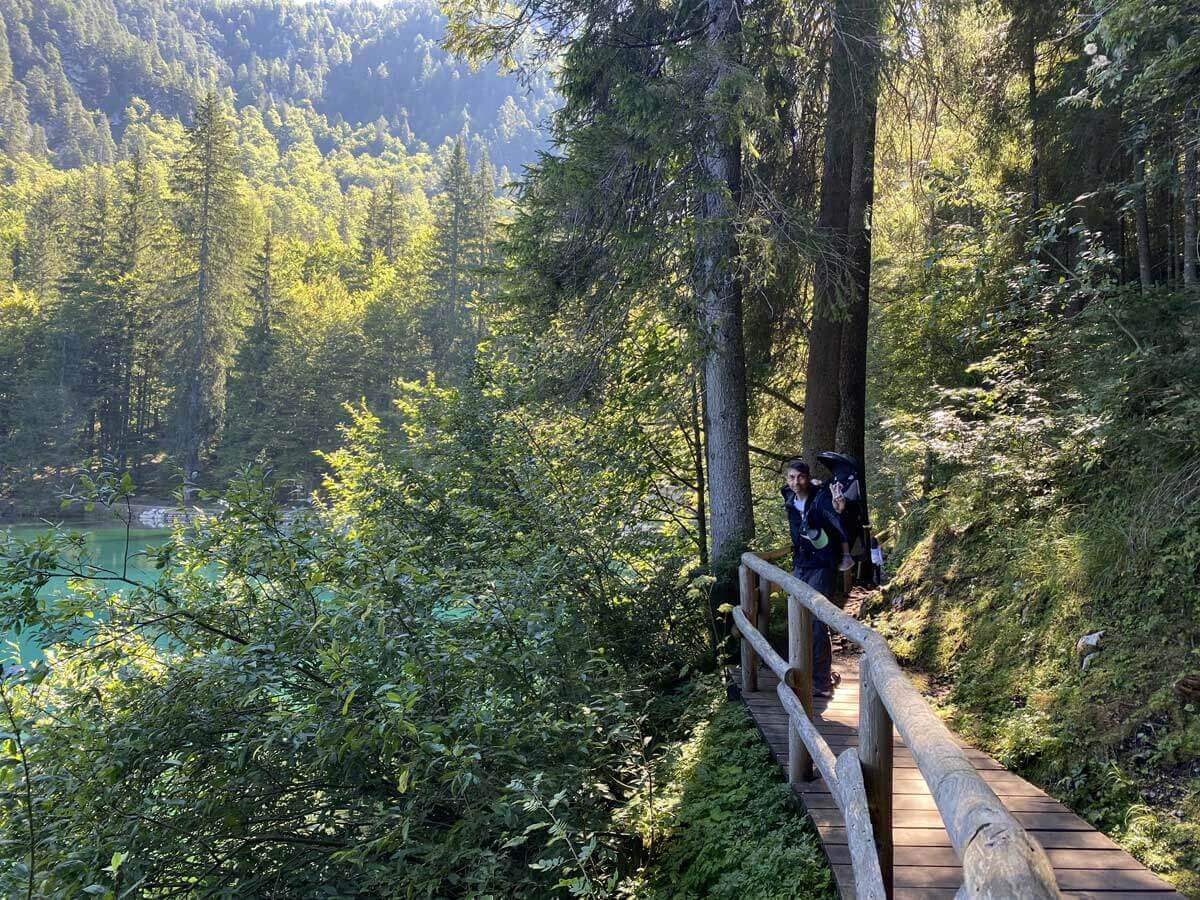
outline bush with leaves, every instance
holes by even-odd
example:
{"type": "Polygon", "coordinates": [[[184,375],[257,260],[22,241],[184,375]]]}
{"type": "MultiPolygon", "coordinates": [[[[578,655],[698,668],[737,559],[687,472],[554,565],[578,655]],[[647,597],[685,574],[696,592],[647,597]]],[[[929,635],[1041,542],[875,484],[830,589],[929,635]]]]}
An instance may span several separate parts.
{"type": "MultiPolygon", "coordinates": [[[[2,680],[10,720],[1,736],[0,892],[7,896],[105,895],[408,896],[594,894],[614,885],[631,838],[610,825],[612,809],[642,777],[648,742],[644,684],[661,681],[707,652],[702,606],[688,590],[679,538],[660,529],[628,527],[641,491],[620,457],[573,470],[545,464],[568,459],[574,439],[526,426],[487,391],[408,387],[401,449],[366,411],[357,410],[343,449],[329,455],[328,504],[285,516],[270,478],[254,469],[229,487],[217,518],[190,525],[152,555],[161,572],[155,584],[138,584],[94,567],[80,535],[49,535],[28,543],[8,538],[0,550],[1,628],[35,627],[52,646],[44,664],[12,669],[2,680]],[[50,574],[72,574],[71,596],[49,605],[37,595],[50,574]]],[[[114,480],[94,484],[93,499],[119,509],[131,487],[114,480]]]]}

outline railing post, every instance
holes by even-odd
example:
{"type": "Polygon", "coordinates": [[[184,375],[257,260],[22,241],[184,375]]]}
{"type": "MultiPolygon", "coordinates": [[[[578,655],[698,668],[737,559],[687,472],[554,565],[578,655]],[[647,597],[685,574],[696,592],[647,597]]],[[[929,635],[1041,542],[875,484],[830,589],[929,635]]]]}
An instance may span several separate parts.
{"type": "MultiPolygon", "coordinates": [[[[809,719],[813,719],[812,677],[813,669],[812,644],[812,623],[811,612],[799,602],[797,598],[789,594],[787,600],[788,646],[788,661],[797,677],[797,683],[791,685],[809,719]]],[[[814,777],[814,769],[811,755],[794,728],[789,723],[788,732],[789,762],[788,767],[788,781],[793,784],[803,781],[811,781],[814,777]]]]}
{"type": "MultiPolygon", "coordinates": [[[[755,573],[744,564],[739,566],[739,598],[741,610],[751,624],[757,626],[758,593],[755,586],[755,573]]],[[[757,676],[758,658],[749,641],[743,637],[741,641],[741,673],[743,690],[752,692],[758,690],[757,676]]]]}
{"type": "Polygon", "coordinates": [[[771,592],[773,585],[766,577],[760,576],[755,573],[757,577],[758,595],[758,614],[757,627],[761,634],[769,640],[771,592]]]}
{"type": "Polygon", "coordinates": [[[893,897],[893,862],[894,856],[892,822],[893,790],[893,722],[875,687],[869,659],[865,654],[860,661],[859,740],[859,755],[871,821],[878,853],[881,874],[888,897],[893,897]]]}

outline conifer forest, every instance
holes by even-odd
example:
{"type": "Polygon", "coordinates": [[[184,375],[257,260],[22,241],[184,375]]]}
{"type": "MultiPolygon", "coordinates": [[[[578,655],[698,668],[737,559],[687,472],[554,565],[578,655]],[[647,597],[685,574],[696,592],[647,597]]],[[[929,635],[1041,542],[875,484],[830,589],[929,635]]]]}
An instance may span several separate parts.
{"type": "MultiPolygon", "coordinates": [[[[746,711],[731,667],[746,663],[746,552],[774,560],[883,637],[907,677],[957,738],[1071,813],[1097,846],[1161,886],[1125,893],[1058,875],[1063,897],[1200,896],[1200,0],[289,0],[0,0],[0,898],[837,898],[844,867],[746,711]],[[822,497],[837,524],[808,532],[822,497]],[[819,557],[829,584],[802,574],[819,557]]],[[[953,898],[953,887],[902,881],[926,870],[921,851],[898,841],[893,898],[953,898]]],[[[764,594],[761,638],[784,656],[797,642],[785,596],[764,594]]],[[[1082,870],[1075,844],[1042,842],[1055,869],[1082,870]]],[[[1037,803],[1013,814],[1038,837],[1037,803]]],[[[834,666],[856,657],[835,638],[834,666]]]]}

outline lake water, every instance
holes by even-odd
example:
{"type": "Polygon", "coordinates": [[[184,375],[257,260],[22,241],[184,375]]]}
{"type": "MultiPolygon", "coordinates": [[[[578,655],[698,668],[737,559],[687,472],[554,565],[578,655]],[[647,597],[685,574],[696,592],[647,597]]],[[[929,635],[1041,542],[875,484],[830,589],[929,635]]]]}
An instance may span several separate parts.
{"type": "MultiPolygon", "coordinates": [[[[94,526],[85,530],[87,537],[90,561],[96,565],[118,572],[122,571],[124,563],[128,559],[127,575],[130,579],[148,583],[157,578],[157,572],[142,553],[147,549],[159,546],[169,538],[170,532],[160,529],[131,529],[127,535],[123,526],[94,526]]],[[[22,659],[33,659],[41,654],[36,634],[27,633],[6,633],[0,643],[0,660],[11,660],[16,655],[9,643],[15,639],[22,659]]],[[[67,578],[53,578],[41,591],[49,599],[64,595],[68,589],[67,578]]],[[[39,526],[13,526],[8,529],[18,538],[29,539],[46,530],[39,526]]]]}

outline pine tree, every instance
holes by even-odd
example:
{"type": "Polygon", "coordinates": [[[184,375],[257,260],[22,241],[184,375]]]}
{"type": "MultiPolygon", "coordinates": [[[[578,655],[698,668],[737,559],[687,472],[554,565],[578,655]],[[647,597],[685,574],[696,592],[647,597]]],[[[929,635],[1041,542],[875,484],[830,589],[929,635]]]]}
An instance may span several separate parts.
{"type": "Polygon", "coordinates": [[[278,262],[274,235],[269,227],[248,275],[251,320],[238,354],[229,385],[229,406],[231,414],[224,442],[239,459],[250,458],[263,449],[267,441],[258,439],[270,425],[262,420],[268,408],[270,390],[269,375],[276,353],[279,337],[277,328],[280,309],[276,276],[278,262]]]}
{"type": "Polygon", "coordinates": [[[177,455],[186,477],[200,470],[203,455],[221,427],[224,410],[226,379],[239,322],[239,297],[242,279],[242,234],[245,218],[240,198],[240,182],[234,137],[224,106],[214,92],[210,92],[198,103],[193,124],[186,130],[186,147],[174,171],[174,187],[180,198],[177,213],[186,275],[180,280],[177,326],[177,378],[174,408],[177,455]]]}
{"type": "Polygon", "coordinates": [[[435,280],[438,298],[430,328],[434,359],[449,366],[461,331],[465,298],[469,287],[467,271],[476,224],[473,220],[473,208],[478,192],[467,160],[464,135],[455,140],[451,156],[442,175],[437,205],[437,235],[435,253],[435,280]]]}
{"type": "Polygon", "coordinates": [[[135,472],[139,472],[142,458],[153,446],[154,436],[147,433],[156,416],[155,403],[162,393],[163,363],[161,351],[163,332],[163,311],[160,299],[164,265],[161,248],[165,242],[166,221],[160,189],[141,150],[135,146],[124,168],[116,250],[120,274],[121,311],[124,318],[122,388],[124,432],[115,454],[122,467],[131,461],[135,472]]]}
{"type": "Polygon", "coordinates": [[[483,331],[482,306],[492,288],[493,277],[490,270],[494,263],[496,222],[498,214],[495,174],[485,147],[483,148],[474,178],[475,186],[472,208],[472,239],[468,255],[468,265],[470,269],[474,309],[473,324],[475,343],[481,339],[483,331]]]}

